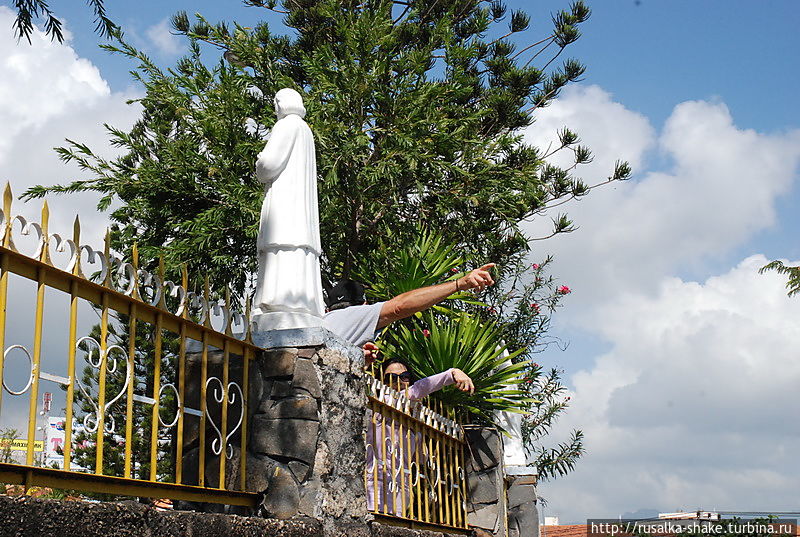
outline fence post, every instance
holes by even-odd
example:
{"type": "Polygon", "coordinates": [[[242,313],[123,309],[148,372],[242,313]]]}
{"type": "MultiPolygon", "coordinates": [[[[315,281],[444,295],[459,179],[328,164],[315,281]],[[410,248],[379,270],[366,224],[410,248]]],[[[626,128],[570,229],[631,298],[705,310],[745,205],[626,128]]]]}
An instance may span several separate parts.
{"type": "Polygon", "coordinates": [[[467,457],[468,523],[475,528],[475,533],[480,536],[507,537],[507,505],[505,489],[503,463],[503,444],[500,433],[494,427],[464,426],[467,443],[467,457]]]}
{"type": "Polygon", "coordinates": [[[249,453],[257,462],[248,472],[248,490],[265,493],[261,509],[262,515],[286,518],[297,515],[313,517],[321,521],[327,533],[349,528],[347,534],[355,536],[365,534],[366,499],[364,483],[366,399],[363,382],[363,356],[360,350],[346,343],[322,328],[306,328],[252,333],[253,343],[265,350],[258,357],[263,387],[250,427],[249,453]],[[261,476],[255,471],[261,467],[261,476]]]}

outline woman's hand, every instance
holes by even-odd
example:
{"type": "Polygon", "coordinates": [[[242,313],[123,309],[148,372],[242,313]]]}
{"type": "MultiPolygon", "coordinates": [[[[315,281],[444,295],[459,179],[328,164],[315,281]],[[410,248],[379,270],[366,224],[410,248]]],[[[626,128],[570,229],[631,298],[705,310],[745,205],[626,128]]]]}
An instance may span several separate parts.
{"type": "Polygon", "coordinates": [[[363,356],[364,354],[365,367],[368,368],[372,366],[372,365],[378,357],[380,351],[378,346],[374,342],[368,341],[362,346],[363,356]]]}
{"type": "Polygon", "coordinates": [[[472,379],[462,371],[454,367],[451,372],[453,378],[455,382],[455,386],[461,391],[471,393],[469,394],[474,394],[475,388],[472,379]]]}

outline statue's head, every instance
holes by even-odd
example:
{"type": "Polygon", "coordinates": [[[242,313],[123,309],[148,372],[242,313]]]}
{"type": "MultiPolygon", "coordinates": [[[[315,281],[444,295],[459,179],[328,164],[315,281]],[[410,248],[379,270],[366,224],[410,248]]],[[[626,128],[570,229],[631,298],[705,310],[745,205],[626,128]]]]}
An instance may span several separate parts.
{"type": "Polygon", "coordinates": [[[281,119],[289,115],[294,114],[304,117],[306,113],[301,96],[296,90],[289,88],[285,88],[278,91],[275,96],[274,101],[277,118],[281,119]]]}

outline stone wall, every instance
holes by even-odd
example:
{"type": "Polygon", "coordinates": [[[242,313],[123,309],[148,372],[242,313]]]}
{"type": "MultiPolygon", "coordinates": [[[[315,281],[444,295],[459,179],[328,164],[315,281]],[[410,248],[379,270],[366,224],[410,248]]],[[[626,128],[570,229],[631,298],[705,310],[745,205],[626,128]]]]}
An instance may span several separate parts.
{"type": "Polygon", "coordinates": [[[184,511],[161,511],[135,501],[113,502],[87,502],[38,499],[27,496],[13,497],[0,495],[0,537],[26,537],[48,535],[94,537],[335,537],[451,537],[446,533],[397,528],[374,523],[366,524],[361,532],[354,533],[345,525],[340,530],[327,530],[320,521],[306,517],[295,517],[289,520],[184,511]]]}
{"type": "MultiPolygon", "coordinates": [[[[347,534],[358,535],[366,529],[366,506],[363,473],[365,462],[364,430],[366,402],[363,385],[363,359],[359,350],[339,341],[328,332],[310,334],[262,335],[273,348],[261,352],[251,363],[249,375],[249,404],[247,425],[246,482],[248,491],[262,494],[262,500],[255,512],[240,508],[178,503],[179,508],[253,515],[279,519],[310,517],[320,522],[327,533],[333,535],[349,527],[347,534]]],[[[186,415],[184,439],[184,483],[197,484],[199,418],[186,415]]],[[[187,353],[187,407],[199,408],[201,353],[187,353]]],[[[226,463],[226,487],[239,489],[240,431],[231,437],[233,455],[226,463]]],[[[217,486],[219,457],[211,452],[211,442],[218,436],[209,423],[206,430],[206,485],[217,486]]],[[[208,353],[207,376],[222,378],[222,353],[215,349],[208,353]]],[[[241,357],[231,355],[229,380],[240,383],[243,374],[241,357]]],[[[213,421],[219,423],[220,408],[210,393],[206,396],[213,421]]],[[[235,424],[241,407],[234,403],[228,406],[228,424],[235,424]]]]}
{"type": "Polygon", "coordinates": [[[506,537],[506,500],[503,465],[503,443],[499,433],[495,428],[466,426],[465,431],[467,442],[468,523],[495,537],[506,537]]]}
{"type": "Polygon", "coordinates": [[[506,477],[508,509],[508,537],[539,537],[539,519],[537,505],[536,476],[526,475],[511,475],[506,477]]]}
{"type": "Polygon", "coordinates": [[[465,427],[468,446],[467,484],[469,497],[468,508],[468,523],[477,528],[478,535],[491,535],[495,537],[539,537],[539,528],[535,474],[508,475],[503,463],[504,455],[501,434],[493,427],[465,427]]]}

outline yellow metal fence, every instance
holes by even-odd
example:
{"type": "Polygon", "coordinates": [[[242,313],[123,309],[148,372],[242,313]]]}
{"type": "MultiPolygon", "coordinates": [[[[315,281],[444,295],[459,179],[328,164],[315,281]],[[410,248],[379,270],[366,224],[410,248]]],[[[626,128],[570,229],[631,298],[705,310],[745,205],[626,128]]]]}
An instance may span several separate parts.
{"type": "Polygon", "coordinates": [[[38,224],[12,213],[12,191],[7,184],[3,194],[0,257],[0,411],[9,404],[2,397],[28,398],[25,463],[0,463],[0,481],[15,484],[48,486],[136,496],[157,497],[254,506],[258,495],[245,492],[246,456],[239,457],[236,484],[226,487],[233,451],[232,438],[238,438],[240,453],[246,452],[249,363],[257,350],[250,340],[246,316],[232,311],[229,297],[212,301],[207,280],[203,292],[189,292],[185,269],[180,286],[165,280],[163,262],[155,275],[140,269],[135,248],[126,262],[110,252],[108,236],[103,252],[80,243],[80,223],[76,217],[71,240],[48,232],[49,210],[45,201],[38,224]],[[44,468],[34,462],[38,403],[43,381],[59,385],[66,394],[62,469],[44,468]],[[69,325],[60,375],[43,369],[43,336],[48,332],[44,313],[53,293],[63,293],[68,299],[68,309],[61,314],[69,325]],[[33,335],[29,344],[6,345],[9,315],[32,305],[13,303],[8,281],[12,274],[35,283],[33,335]],[[30,371],[20,388],[6,382],[5,362],[13,355],[28,362],[30,371]],[[78,334],[80,301],[92,307],[98,327],[90,334],[78,334]],[[195,341],[201,378],[190,387],[187,377],[187,345],[195,341]],[[22,254],[14,244],[27,235],[37,241],[34,255],[22,254]],[[222,353],[221,362],[210,375],[209,353],[222,353]],[[207,457],[219,458],[213,476],[206,475],[207,457]],[[184,445],[190,438],[196,457],[185,457],[184,445]],[[68,258],[64,267],[55,266],[50,254],[68,258]],[[238,377],[230,377],[231,361],[238,361],[238,377]],[[87,278],[82,264],[90,264],[95,273],[87,278]],[[79,446],[73,436],[78,429],[83,439],[79,446]],[[233,326],[241,326],[242,336],[234,336],[233,326]],[[178,352],[166,353],[165,340],[178,352]],[[189,399],[199,402],[196,409],[185,404],[189,399]],[[82,456],[83,466],[75,464],[76,454],[82,456]],[[184,468],[184,459],[190,460],[193,468],[184,468]],[[146,341],[146,348],[136,348],[140,341],[146,341]],[[221,321],[214,328],[212,317],[221,321]]]}
{"type": "MultiPolygon", "coordinates": [[[[250,339],[248,306],[244,315],[234,312],[227,294],[222,300],[212,300],[207,280],[202,293],[189,292],[186,270],[179,285],[165,280],[163,262],[154,274],[141,269],[135,247],[126,261],[111,253],[107,235],[103,252],[81,244],[81,229],[77,217],[70,240],[49,232],[49,209],[45,201],[38,224],[12,213],[12,191],[7,184],[3,193],[0,256],[0,424],[8,423],[8,398],[27,399],[26,429],[16,442],[25,449],[23,463],[0,462],[0,482],[125,495],[255,506],[260,495],[246,492],[249,365],[259,349],[250,339]],[[46,468],[37,457],[37,422],[43,381],[64,391],[64,435],[61,468],[46,468]],[[29,342],[7,344],[9,314],[32,309],[35,313],[29,342]],[[58,330],[47,330],[55,323],[67,324],[65,341],[56,343],[57,373],[44,369],[43,346],[58,330]],[[6,381],[7,361],[11,355],[29,365],[20,386],[6,381]],[[9,293],[10,277],[25,279],[35,286],[34,297],[20,304],[19,293],[9,293]],[[90,306],[92,330],[79,334],[80,304],[90,306]],[[34,236],[34,254],[28,255],[18,249],[13,239],[34,236]],[[66,305],[46,327],[45,308],[66,305]],[[50,253],[67,259],[58,267],[50,253]],[[237,476],[234,484],[225,476],[229,471],[237,476]],[[242,327],[240,336],[234,335],[234,327],[242,327]],[[53,293],[64,295],[53,301],[53,293]]],[[[385,385],[379,366],[367,380],[368,409],[367,462],[364,473],[369,511],[386,522],[467,530],[464,434],[455,410],[430,400],[410,400],[407,389],[385,385]]]]}
{"type": "Polygon", "coordinates": [[[429,398],[411,400],[408,388],[395,381],[385,382],[382,369],[377,365],[367,379],[368,410],[368,426],[366,434],[367,460],[365,471],[368,510],[383,520],[413,527],[417,524],[421,527],[428,525],[458,530],[467,530],[467,494],[465,464],[465,440],[461,422],[455,410],[429,398]]]}

